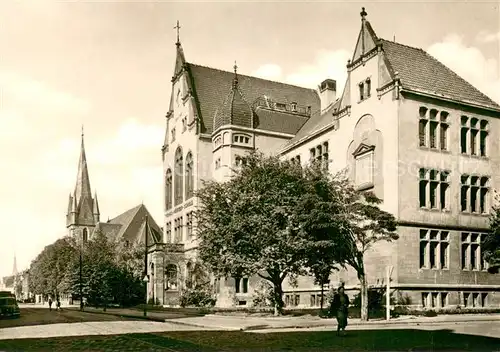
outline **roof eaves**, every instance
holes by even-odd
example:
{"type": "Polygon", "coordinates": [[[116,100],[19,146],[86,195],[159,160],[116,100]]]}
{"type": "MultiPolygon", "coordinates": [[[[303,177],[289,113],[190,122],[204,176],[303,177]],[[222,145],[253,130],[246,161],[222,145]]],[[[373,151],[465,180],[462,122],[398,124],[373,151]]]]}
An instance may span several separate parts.
{"type": "Polygon", "coordinates": [[[476,103],[476,102],[461,100],[454,99],[443,95],[440,95],[415,88],[402,85],[401,90],[403,92],[407,92],[424,96],[431,98],[438,99],[457,104],[469,106],[476,108],[488,110],[498,112],[500,112],[500,106],[496,106],[481,104],[476,103]]]}

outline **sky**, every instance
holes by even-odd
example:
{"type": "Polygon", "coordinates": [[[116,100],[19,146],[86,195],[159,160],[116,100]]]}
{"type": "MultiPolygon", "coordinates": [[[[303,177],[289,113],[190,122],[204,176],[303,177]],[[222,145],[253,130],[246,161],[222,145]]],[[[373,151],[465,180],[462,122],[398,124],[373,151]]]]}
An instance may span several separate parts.
{"type": "Polygon", "coordinates": [[[450,1],[419,2],[415,1],[313,2],[147,2],[95,1],[84,2],[3,0],[0,4],[0,206],[1,213],[0,252],[0,276],[11,275],[15,254],[18,270],[26,269],[45,246],[66,235],[65,220],[68,198],[75,186],[82,125],[84,125],[85,143],[91,186],[97,193],[103,222],[143,202],[159,224],[163,223],[163,198],[161,152],[175,59],[176,21],[180,21],[180,38],[188,62],[230,71],[236,59],[240,73],[313,88],[326,78],[336,79],[340,88],[346,78],[345,66],[353,50],[360,27],[360,9],[365,5],[372,26],[379,37],[425,49],[493,99],[500,102],[500,15],[498,2],[450,1]]]}

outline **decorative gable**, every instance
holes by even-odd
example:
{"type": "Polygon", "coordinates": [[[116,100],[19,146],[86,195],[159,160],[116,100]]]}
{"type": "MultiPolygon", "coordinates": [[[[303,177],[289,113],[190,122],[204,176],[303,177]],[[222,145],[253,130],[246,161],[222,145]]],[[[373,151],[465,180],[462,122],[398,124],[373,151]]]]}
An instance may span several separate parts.
{"type": "Polygon", "coordinates": [[[374,151],[375,147],[376,146],[370,145],[366,145],[368,144],[361,143],[356,149],[353,153],[353,155],[355,158],[360,156],[366,153],[374,151]]]}

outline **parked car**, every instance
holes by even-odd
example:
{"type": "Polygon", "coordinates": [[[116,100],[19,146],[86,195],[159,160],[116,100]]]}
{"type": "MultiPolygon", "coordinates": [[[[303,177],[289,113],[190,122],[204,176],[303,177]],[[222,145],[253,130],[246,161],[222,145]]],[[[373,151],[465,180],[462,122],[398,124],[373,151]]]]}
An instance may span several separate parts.
{"type": "Polygon", "coordinates": [[[20,310],[17,302],[15,297],[12,293],[0,292],[0,316],[1,318],[6,317],[12,317],[16,318],[20,316],[20,310]]]}

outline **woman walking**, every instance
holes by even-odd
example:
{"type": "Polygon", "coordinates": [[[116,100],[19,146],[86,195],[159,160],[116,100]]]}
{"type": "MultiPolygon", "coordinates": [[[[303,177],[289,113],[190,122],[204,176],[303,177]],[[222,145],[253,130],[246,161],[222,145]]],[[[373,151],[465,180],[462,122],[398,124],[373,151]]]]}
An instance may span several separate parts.
{"type": "Polygon", "coordinates": [[[343,332],[343,335],[345,335],[345,329],[347,325],[348,315],[349,300],[348,296],[344,293],[344,287],[343,285],[338,288],[337,292],[334,296],[332,303],[332,308],[333,312],[335,312],[338,324],[337,329],[337,335],[340,335],[341,331],[343,332]]]}

